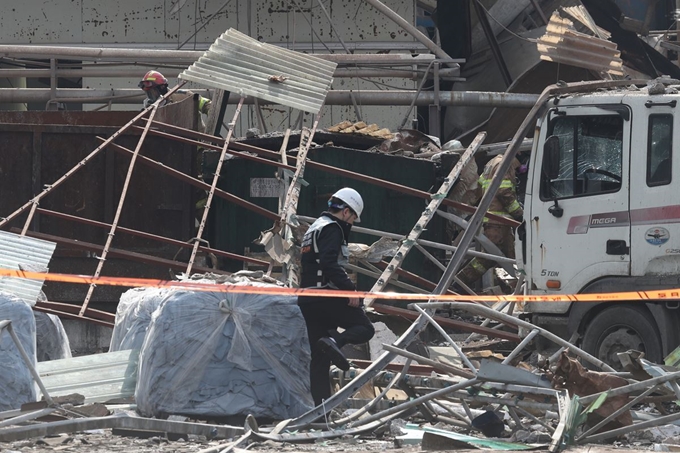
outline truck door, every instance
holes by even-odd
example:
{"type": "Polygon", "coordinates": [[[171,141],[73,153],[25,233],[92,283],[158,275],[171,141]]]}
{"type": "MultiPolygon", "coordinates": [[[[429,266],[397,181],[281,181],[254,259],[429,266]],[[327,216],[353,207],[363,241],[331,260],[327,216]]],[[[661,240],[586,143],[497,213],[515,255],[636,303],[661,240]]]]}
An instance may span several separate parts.
{"type": "Polygon", "coordinates": [[[632,256],[631,275],[636,276],[647,276],[677,274],[680,269],[680,201],[677,195],[680,189],[680,179],[673,169],[678,164],[672,155],[674,124],[673,107],[666,103],[655,104],[650,102],[647,108],[641,110],[643,115],[639,143],[633,143],[634,153],[631,157],[631,244],[632,256]]]}
{"type": "Polygon", "coordinates": [[[552,155],[554,164],[559,163],[559,171],[550,173],[543,164],[547,157],[540,148],[533,173],[534,181],[532,190],[530,222],[532,239],[531,255],[532,265],[531,278],[534,289],[567,293],[577,293],[589,282],[603,276],[624,276],[630,274],[629,167],[629,155],[631,131],[630,110],[625,106],[618,104],[611,106],[567,106],[552,109],[540,134],[542,144],[550,135],[558,138],[559,152],[552,155]]]}

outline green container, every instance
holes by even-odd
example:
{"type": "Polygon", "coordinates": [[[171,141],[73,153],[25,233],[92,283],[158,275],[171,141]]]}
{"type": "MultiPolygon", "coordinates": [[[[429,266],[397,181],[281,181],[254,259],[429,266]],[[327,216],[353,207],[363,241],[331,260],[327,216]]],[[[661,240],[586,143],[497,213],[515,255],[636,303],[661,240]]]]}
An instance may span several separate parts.
{"type": "MultiPolygon", "coordinates": [[[[409,233],[427,205],[428,200],[414,197],[368,183],[321,171],[308,165],[303,178],[310,185],[302,187],[297,212],[301,215],[316,217],[327,208],[327,200],[338,189],[346,186],[354,188],[362,195],[365,205],[360,226],[372,229],[404,235],[409,233]]],[[[412,188],[430,192],[437,186],[435,165],[431,161],[335,147],[321,147],[310,150],[308,157],[312,161],[389,181],[412,188]]],[[[206,236],[213,247],[242,255],[247,246],[252,251],[264,251],[263,247],[253,244],[261,232],[272,227],[272,221],[246,209],[227,202],[219,198],[214,198],[206,236]]],[[[274,212],[278,211],[278,198],[266,198],[251,196],[251,180],[255,178],[274,178],[275,167],[243,159],[230,159],[224,163],[218,187],[223,190],[274,212]]],[[[442,272],[417,250],[413,249],[406,258],[402,268],[436,283],[442,272]]],[[[420,238],[443,243],[446,236],[444,219],[436,215],[420,238]]],[[[214,171],[220,153],[206,151],[204,155],[204,175],[211,175],[214,171]]],[[[377,236],[353,233],[350,238],[350,242],[370,244],[378,240],[377,236]]],[[[235,271],[243,268],[243,263],[225,260],[221,266],[227,270],[235,271]]],[[[369,290],[375,280],[360,275],[359,284],[361,290],[369,290]]],[[[438,256],[440,252],[430,248],[430,252],[438,256]]]]}

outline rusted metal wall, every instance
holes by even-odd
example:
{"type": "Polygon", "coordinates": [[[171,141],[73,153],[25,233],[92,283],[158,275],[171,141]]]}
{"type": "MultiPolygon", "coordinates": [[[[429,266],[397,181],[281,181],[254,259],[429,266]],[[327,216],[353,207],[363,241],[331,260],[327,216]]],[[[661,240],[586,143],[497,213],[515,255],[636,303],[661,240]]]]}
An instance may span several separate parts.
{"type": "MultiPolygon", "coordinates": [[[[54,182],[85,157],[101,143],[96,137],[108,137],[134,117],[137,112],[0,112],[0,168],[0,218],[9,215],[29,200],[46,185],[54,182]]],[[[192,237],[194,229],[193,209],[197,196],[187,184],[176,180],[165,174],[138,163],[135,167],[119,225],[125,227],[185,241],[192,237]]],[[[40,202],[41,208],[108,223],[114,218],[131,158],[107,148],[40,202]]],[[[141,154],[187,174],[196,175],[196,147],[169,140],[150,136],[145,141],[141,154]]],[[[105,243],[108,230],[80,224],[46,215],[36,215],[30,229],[44,233],[101,245],[105,243]]],[[[93,254],[59,244],[50,266],[52,272],[93,274],[98,261],[93,254]]],[[[172,259],[176,252],[176,248],[152,240],[135,237],[118,232],[111,247],[172,259]]],[[[153,278],[169,278],[167,268],[109,258],[104,266],[103,275],[142,276],[153,278]]],[[[160,109],[155,119],[185,127],[196,127],[197,109],[194,99],[188,98],[160,109]]],[[[49,300],[82,302],[88,287],[50,283],[44,287],[49,300]]],[[[96,288],[93,301],[117,301],[121,290],[114,288],[96,288]]],[[[139,133],[121,137],[115,142],[133,151],[139,138],[139,133]]],[[[22,228],[26,218],[25,214],[8,226],[22,228]]]]}

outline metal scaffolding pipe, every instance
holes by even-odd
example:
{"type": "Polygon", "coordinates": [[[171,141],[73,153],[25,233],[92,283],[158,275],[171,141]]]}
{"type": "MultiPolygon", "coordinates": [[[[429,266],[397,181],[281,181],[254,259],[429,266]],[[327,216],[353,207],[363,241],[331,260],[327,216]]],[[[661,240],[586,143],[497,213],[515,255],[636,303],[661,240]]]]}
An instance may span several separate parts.
{"type": "MultiPolygon", "coordinates": [[[[131,104],[140,103],[145,97],[144,93],[136,88],[110,89],[93,89],[59,88],[56,91],[57,98],[53,99],[51,90],[47,88],[0,88],[0,103],[17,103],[59,101],[64,102],[99,103],[109,99],[114,103],[126,103],[131,104]]],[[[463,91],[439,91],[439,104],[443,106],[505,107],[512,108],[531,108],[539,97],[534,94],[494,92],[463,91]]],[[[353,105],[352,96],[362,105],[410,105],[416,96],[416,91],[408,90],[372,90],[353,91],[343,90],[334,90],[329,92],[326,101],[326,105],[353,105]]],[[[415,105],[420,106],[427,106],[435,103],[435,93],[428,91],[417,94],[415,105]]],[[[244,104],[254,104],[254,99],[248,96],[244,104]]],[[[210,94],[205,90],[191,90],[202,95],[210,94]]],[[[271,104],[265,101],[260,101],[260,105],[271,104]]]]}
{"type": "Polygon", "coordinates": [[[199,51],[166,50],[137,48],[133,49],[123,48],[84,47],[62,46],[27,45],[0,45],[0,56],[8,58],[30,58],[51,59],[49,58],[96,61],[103,60],[111,61],[120,60],[143,61],[155,61],[169,64],[182,62],[191,64],[200,58],[204,52],[199,51]]]}
{"type": "MultiPolygon", "coordinates": [[[[431,40],[414,26],[379,0],[364,0],[367,2],[410,34],[417,40],[424,45],[434,54],[443,59],[451,59],[451,57],[440,47],[431,40]]],[[[456,63],[455,66],[459,66],[456,63]]]]}
{"type": "MultiPolygon", "coordinates": [[[[96,67],[89,67],[80,69],[56,69],[56,77],[80,78],[87,77],[100,77],[104,78],[116,77],[139,78],[144,71],[138,67],[118,67],[114,68],[96,67]]],[[[424,71],[420,69],[413,70],[377,68],[361,68],[357,69],[347,68],[336,68],[333,77],[338,78],[362,77],[369,78],[399,78],[414,79],[422,76],[424,71]]],[[[0,78],[46,78],[51,77],[52,73],[51,69],[0,69],[0,78]]],[[[458,71],[453,69],[442,69],[438,75],[443,79],[459,79],[458,71]]],[[[162,73],[169,78],[176,78],[184,70],[176,68],[163,68],[162,73]]]]}
{"type": "MultiPolygon", "coordinates": [[[[171,50],[160,49],[128,48],[83,47],[67,46],[22,45],[0,45],[0,57],[12,58],[57,59],[63,59],[87,61],[126,61],[130,63],[153,62],[167,64],[192,64],[203,55],[205,51],[171,50]]],[[[457,63],[464,62],[464,59],[453,59],[425,37],[433,47],[440,50],[433,54],[421,54],[413,56],[407,53],[397,54],[314,54],[315,57],[341,64],[371,64],[394,65],[427,65],[438,56],[457,67],[457,63]]]]}

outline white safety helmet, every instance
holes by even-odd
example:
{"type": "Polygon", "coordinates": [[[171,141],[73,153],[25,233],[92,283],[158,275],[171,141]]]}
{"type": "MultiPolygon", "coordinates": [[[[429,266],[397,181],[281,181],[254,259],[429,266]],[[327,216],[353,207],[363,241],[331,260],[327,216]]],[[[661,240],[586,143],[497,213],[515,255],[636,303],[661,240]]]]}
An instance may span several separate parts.
{"type": "Polygon", "coordinates": [[[446,143],[440,148],[444,151],[446,151],[461,150],[465,148],[459,140],[452,140],[446,143]]]}
{"type": "Polygon", "coordinates": [[[339,190],[331,196],[338,199],[343,202],[357,214],[356,223],[361,222],[360,217],[364,207],[364,203],[362,198],[359,193],[355,190],[351,188],[346,187],[339,190]]]}

